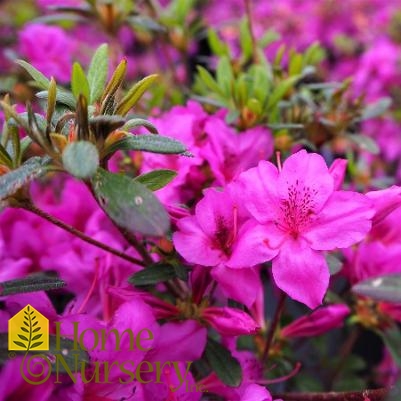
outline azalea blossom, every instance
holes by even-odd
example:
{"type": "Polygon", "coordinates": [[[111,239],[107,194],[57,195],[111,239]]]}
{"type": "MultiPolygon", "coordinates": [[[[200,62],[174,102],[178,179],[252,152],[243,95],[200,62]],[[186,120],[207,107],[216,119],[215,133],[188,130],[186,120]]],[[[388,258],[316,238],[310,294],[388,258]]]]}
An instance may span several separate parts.
{"type": "Polygon", "coordinates": [[[277,285],[292,298],[301,302],[314,309],[321,303],[329,282],[329,270],[323,251],[329,251],[338,248],[346,248],[362,240],[371,228],[371,220],[374,214],[370,199],[356,192],[335,190],[335,181],[322,157],[317,154],[309,154],[303,149],[289,157],[280,170],[270,162],[261,161],[258,166],[243,173],[240,177],[243,188],[243,199],[245,205],[255,220],[250,222],[242,234],[242,239],[237,246],[235,258],[231,258],[229,267],[243,267],[247,264],[252,266],[273,259],[273,276],[277,285]]]}

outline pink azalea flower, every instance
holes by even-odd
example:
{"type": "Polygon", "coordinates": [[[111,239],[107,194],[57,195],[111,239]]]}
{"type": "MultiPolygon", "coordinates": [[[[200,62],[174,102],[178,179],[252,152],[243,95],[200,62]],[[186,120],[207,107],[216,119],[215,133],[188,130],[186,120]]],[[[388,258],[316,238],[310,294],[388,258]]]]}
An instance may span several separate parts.
{"type": "Polygon", "coordinates": [[[257,127],[238,133],[232,128],[227,125],[222,118],[210,117],[205,125],[205,131],[208,136],[208,140],[202,148],[200,153],[203,158],[207,160],[216,179],[216,185],[224,185],[230,182],[234,179],[242,172],[251,167],[256,166],[258,161],[267,159],[272,155],[273,149],[273,139],[270,131],[262,127],[257,127]]]}
{"type": "Polygon", "coordinates": [[[245,205],[256,221],[250,223],[244,231],[236,248],[235,257],[231,257],[230,267],[243,267],[247,265],[254,265],[273,259],[273,276],[277,286],[294,299],[304,303],[313,309],[321,303],[329,282],[329,271],[323,252],[339,248],[346,248],[362,240],[371,228],[371,219],[374,213],[370,200],[364,195],[349,191],[336,191],[334,179],[330,173],[323,158],[317,154],[309,154],[303,150],[287,158],[280,172],[271,162],[261,161],[258,166],[243,173],[240,178],[244,189],[243,198],[245,205]]]}
{"type": "MultiPolygon", "coordinates": [[[[224,192],[212,188],[204,191],[205,197],[198,202],[195,208],[195,215],[181,219],[177,224],[178,230],[173,236],[174,244],[177,250],[188,262],[205,266],[217,266],[219,265],[230,266],[231,258],[236,255],[236,247],[241,236],[242,225],[246,219],[239,200],[236,195],[233,187],[227,187],[224,192]]],[[[251,266],[247,262],[243,267],[251,266]]]]}
{"type": "Polygon", "coordinates": [[[307,337],[319,335],[335,328],[341,327],[346,316],[350,314],[350,310],[345,304],[335,304],[320,308],[312,312],[310,315],[302,316],[283,328],[281,331],[281,335],[288,338],[307,337]]]}
{"type": "Polygon", "coordinates": [[[241,310],[227,307],[208,307],[202,310],[201,317],[223,336],[234,336],[255,334],[260,328],[257,324],[248,314],[241,310]]]}
{"type": "Polygon", "coordinates": [[[19,36],[20,44],[20,52],[31,64],[42,72],[47,77],[53,76],[60,83],[65,83],[69,81],[70,77],[72,57],[72,53],[74,49],[73,41],[66,34],[61,28],[54,26],[49,26],[42,24],[28,24],[21,32],[19,36]]]}

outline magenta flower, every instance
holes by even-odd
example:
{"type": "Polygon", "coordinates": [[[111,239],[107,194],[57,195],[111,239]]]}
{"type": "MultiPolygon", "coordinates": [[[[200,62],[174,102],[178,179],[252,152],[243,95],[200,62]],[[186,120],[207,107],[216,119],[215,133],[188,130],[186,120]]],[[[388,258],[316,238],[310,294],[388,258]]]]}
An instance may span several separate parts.
{"type": "MultiPolygon", "coordinates": [[[[230,266],[231,258],[236,255],[236,246],[241,236],[242,225],[247,216],[243,216],[243,211],[233,187],[228,187],[223,191],[219,191],[213,188],[204,191],[205,197],[198,202],[195,208],[195,215],[181,219],[177,224],[179,230],[173,236],[174,244],[177,250],[188,262],[211,267],[221,265],[230,266]]],[[[250,266],[249,262],[242,267],[250,266]]]]}
{"type": "Polygon", "coordinates": [[[201,317],[223,336],[229,336],[248,335],[255,334],[260,328],[258,325],[248,314],[241,310],[227,307],[207,307],[202,312],[201,317]]]}
{"type": "Polygon", "coordinates": [[[257,222],[248,225],[237,246],[235,256],[230,259],[230,267],[241,267],[258,264],[273,259],[273,276],[277,286],[294,299],[314,309],[321,303],[329,282],[329,270],[322,251],[348,247],[362,240],[371,228],[371,219],[374,213],[370,200],[362,194],[349,191],[335,191],[335,180],[329,171],[323,158],[317,154],[309,154],[303,150],[287,158],[280,172],[271,162],[261,161],[258,166],[243,173],[240,178],[244,188],[243,197],[245,205],[257,222]]]}
{"type": "Polygon", "coordinates": [[[71,69],[72,55],[74,48],[73,40],[67,36],[65,32],[60,28],[55,26],[49,26],[41,24],[28,24],[21,32],[19,36],[20,44],[20,52],[31,64],[42,72],[46,76],[54,76],[59,83],[65,83],[69,81],[71,69]]]}
{"type": "Polygon", "coordinates": [[[320,308],[314,311],[309,315],[302,316],[291,323],[282,329],[281,334],[282,336],[287,338],[308,337],[319,335],[324,333],[332,329],[337,328],[342,326],[345,318],[349,315],[350,310],[345,304],[335,304],[320,308]]]}

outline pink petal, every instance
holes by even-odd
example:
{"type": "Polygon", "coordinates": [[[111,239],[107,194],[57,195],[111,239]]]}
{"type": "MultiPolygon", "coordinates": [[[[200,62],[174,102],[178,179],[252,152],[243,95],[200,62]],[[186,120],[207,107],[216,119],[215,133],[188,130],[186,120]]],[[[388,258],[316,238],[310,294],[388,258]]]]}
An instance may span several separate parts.
{"type": "Polygon", "coordinates": [[[372,199],[375,210],[375,215],[373,219],[373,225],[378,224],[385,219],[388,215],[401,206],[401,187],[393,185],[389,188],[383,190],[373,191],[366,193],[366,196],[371,199],[372,199]]]}
{"type": "Polygon", "coordinates": [[[220,265],[212,269],[212,277],[217,281],[226,297],[231,298],[246,305],[248,308],[252,306],[256,300],[258,293],[258,289],[262,286],[258,271],[253,268],[233,269],[220,265]],[[237,285],[240,281],[241,286],[237,285]]]}
{"type": "MultiPolygon", "coordinates": [[[[286,199],[290,198],[290,191],[295,189],[299,193],[309,193],[312,197],[313,205],[312,209],[314,213],[319,212],[327,200],[334,190],[334,180],[329,171],[323,157],[315,153],[309,154],[303,149],[288,158],[284,163],[278,183],[278,189],[280,197],[286,199]]],[[[267,181],[267,184],[273,185],[267,181]]]]}
{"type": "Polygon", "coordinates": [[[196,206],[196,210],[195,214],[200,227],[208,236],[213,238],[216,234],[217,231],[221,230],[223,224],[226,229],[231,231],[233,229],[234,213],[234,206],[229,195],[225,192],[219,191],[213,188],[204,191],[204,198],[199,201],[196,206]]]}
{"type": "Polygon", "coordinates": [[[223,255],[222,251],[212,248],[210,239],[202,230],[194,217],[190,217],[182,219],[178,223],[179,231],[173,234],[173,241],[176,249],[181,256],[188,262],[198,264],[205,266],[215,266],[221,262],[223,255]]]}
{"type": "Polygon", "coordinates": [[[329,270],[326,262],[322,254],[311,249],[306,242],[301,239],[297,241],[290,239],[282,245],[279,255],[273,261],[273,276],[277,286],[294,299],[304,304],[313,309],[321,304],[329,283],[329,270]]]}
{"type": "Polygon", "coordinates": [[[314,250],[331,250],[337,248],[346,248],[362,240],[371,229],[371,220],[374,214],[374,210],[371,205],[371,201],[365,196],[361,194],[349,191],[336,191],[330,198],[322,211],[303,235],[314,250]]]}
{"type": "Polygon", "coordinates": [[[262,224],[267,222],[276,218],[278,212],[277,205],[278,207],[277,182],[279,177],[277,168],[272,163],[265,161],[260,161],[258,167],[249,169],[240,175],[238,182],[243,188],[243,197],[245,206],[254,217],[262,224]]]}
{"type": "Polygon", "coordinates": [[[259,224],[253,220],[249,220],[241,229],[238,234],[237,240],[231,256],[226,265],[232,268],[239,268],[250,267],[270,260],[278,254],[279,246],[283,241],[285,234],[276,228],[272,223],[264,225],[259,224]]]}
{"type": "Polygon", "coordinates": [[[334,328],[341,327],[343,324],[346,317],[350,314],[350,310],[345,304],[335,304],[320,308],[314,311],[309,315],[303,316],[297,319],[287,326],[281,331],[281,335],[288,338],[317,336],[324,333],[334,328]]]}
{"type": "Polygon", "coordinates": [[[272,401],[272,398],[269,392],[266,388],[256,384],[248,384],[244,389],[244,390],[240,399],[240,401],[272,401]]]}
{"type": "Polygon", "coordinates": [[[347,160],[338,158],[334,160],[329,169],[329,173],[330,173],[334,180],[334,189],[338,191],[341,187],[343,183],[347,165],[347,160]]]}

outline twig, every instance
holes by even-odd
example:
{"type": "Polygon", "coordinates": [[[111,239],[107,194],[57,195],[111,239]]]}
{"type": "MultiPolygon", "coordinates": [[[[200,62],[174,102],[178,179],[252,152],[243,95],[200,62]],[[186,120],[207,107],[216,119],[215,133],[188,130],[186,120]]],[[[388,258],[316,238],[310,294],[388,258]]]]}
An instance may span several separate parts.
{"type": "Polygon", "coordinates": [[[262,361],[266,361],[268,358],[269,351],[272,344],[275,332],[279,323],[282,312],[284,307],[285,301],[286,296],[284,292],[280,290],[279,300],[278,303],[273,319],[269,328],[264,350],[262,356],[262,361]]]}
{"type": "Polygon", "coordinates": [[[290,393],[276,394],[272,397],[275,399],[277,398],[285,401],[367,401],[365,400],[374,401],[385,401],[390,389],[384,388],[377,389],[351,392],[338,392],[316,393],[290,393]]]}
{"type": "Polygon", "coordinates": [[[350,354],[361,332],[359,327],[356,327],[351,333],[345,341],[342,346],[340,352],[340,358],[338,363],[334,370],[334,371],[329,381],[329,389],[332,389],[334,383],[347,361],[347,358],[350,354]]]}
{"type": "Polygon", "coordinates": [[[97,247],[103,250],[130,262],[141,266],[145,266],[144,262],[128,255],[123,252],[113,248],[90,237],[73,227],[67,224],[37,207],[30,202],[20,203],[15,206],[23,209],[28,211],[44,219],[58,227],[66,231],[85,242],[97,247]]]}

